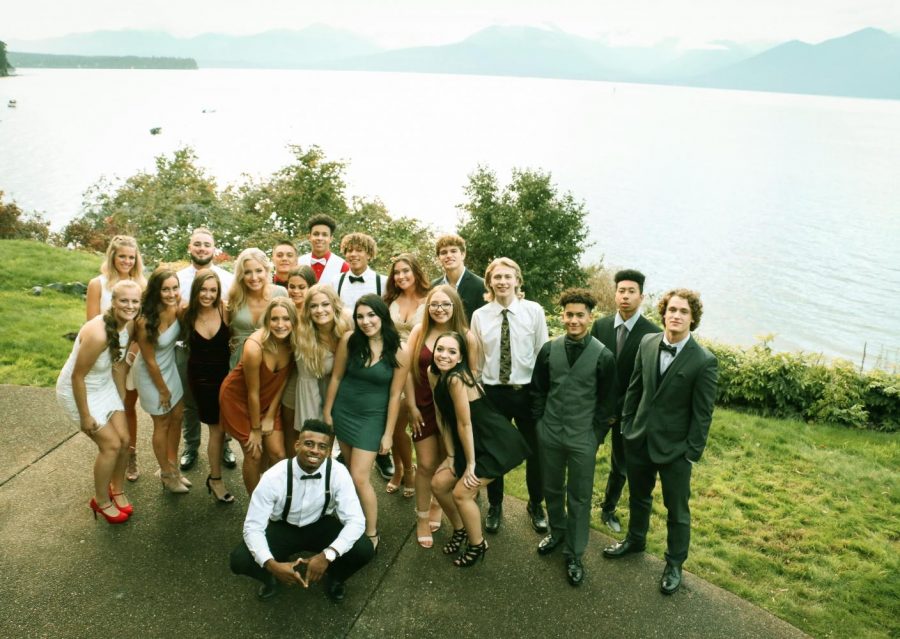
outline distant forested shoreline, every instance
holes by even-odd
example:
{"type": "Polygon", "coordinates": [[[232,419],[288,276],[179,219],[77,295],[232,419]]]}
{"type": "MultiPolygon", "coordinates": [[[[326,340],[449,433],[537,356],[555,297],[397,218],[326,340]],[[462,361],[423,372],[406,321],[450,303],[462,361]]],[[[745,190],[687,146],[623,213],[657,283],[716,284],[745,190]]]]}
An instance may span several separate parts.
{"type": "Polygon", "coordinates": [[[8,51],[7,55],[10,66],[21,68],[71,68],[94,69],[198,69],[197,62],[192,58],[157,57],[121,56],[95,56],[31,53],[16,52],[8,51]]]}

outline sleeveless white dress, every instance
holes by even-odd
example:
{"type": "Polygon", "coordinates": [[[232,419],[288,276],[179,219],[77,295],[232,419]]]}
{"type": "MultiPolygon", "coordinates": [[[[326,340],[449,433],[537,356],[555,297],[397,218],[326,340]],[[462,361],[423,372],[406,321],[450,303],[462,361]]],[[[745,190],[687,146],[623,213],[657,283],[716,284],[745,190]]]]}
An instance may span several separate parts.
{"type": "MultiPolygon", "coordinates": [[[[182,399],[183,389],[179,375],[175,358],[175,346],[180,334],[179,323],[176,319],[165,331],[159,335],[155,350],[155,359],[164,381],[171,395],[170,410],[182,399]]],[[[140,404],[144,411],[151,415],[163,415],[170,411],[161,409],[159,393],[150,375],[143,357],[138,357],[134,364],[134,379],[139,396],[140,404]]]]}
{"type": "MultiPolygon", "coordinates": [[[[108,347],[103,349],[85,379],[88,408],[91,415],[100,427],[105,427],[114,411],[123,411],[124,407],[112,376],[112,363],[108,347]]],[[[81,344],[80,334],[76,339],[69,357],[59,375],[56,386],[57,401],[70,419],[80,425],[80,418],[72,388],[72,374],[81,344]]],[[[120,354],[119,361],[124,358],[129,338],[127,328],[119,333],[120,354]]]]}

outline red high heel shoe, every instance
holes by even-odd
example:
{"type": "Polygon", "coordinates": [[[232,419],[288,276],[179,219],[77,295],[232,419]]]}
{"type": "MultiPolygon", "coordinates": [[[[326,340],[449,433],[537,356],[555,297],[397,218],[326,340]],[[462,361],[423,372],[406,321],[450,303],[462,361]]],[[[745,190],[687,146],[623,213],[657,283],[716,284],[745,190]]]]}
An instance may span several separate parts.
{"type": "Polygon", "coordinates": [[[123,506],[116,503],[115,497],[121,496],[125,495],[124,491],[120,492],[113,492],[111,485],[108,489],[108,494],[111,500],[118,510],[128,515],[129,517],[133,515],[134,511],[133,505],[129,503],[123,506]]]}
{"type": "Polygon", "coordinates": [[[93,497],[88,503],[94,514],[94,518],[96,519],[98,513],[103,516],[109,524],[118,524],[126,522],[130,516],[121,510],[115,515],[109,515],[104,510],[114,506],[112,502],[108,505],[102,508],[97,503],[93,497]]]}

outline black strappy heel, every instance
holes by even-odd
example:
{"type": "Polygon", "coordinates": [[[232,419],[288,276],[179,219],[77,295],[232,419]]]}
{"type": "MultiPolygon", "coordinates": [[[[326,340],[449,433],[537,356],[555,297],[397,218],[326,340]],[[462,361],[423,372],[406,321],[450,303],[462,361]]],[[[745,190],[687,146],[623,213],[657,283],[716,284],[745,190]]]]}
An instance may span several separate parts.
{"type": "Polygon", "coordinates": [[[460,554],[454,561],[454,565],[458,567],[470,567],[476,564],[479,560],[483,561],[485,557],[488,546],[485,539],[480,544],[474,545],[470,543],[468,544],[465,552],[460,554]]]}
{"type": "Polygon", "coordinates": [[[454,530],[451,539],[443,546],[443,553],[449,555],[457,553],[461,548],[463,543],[467,541],[467,534],[465,528],[454,530]]]}

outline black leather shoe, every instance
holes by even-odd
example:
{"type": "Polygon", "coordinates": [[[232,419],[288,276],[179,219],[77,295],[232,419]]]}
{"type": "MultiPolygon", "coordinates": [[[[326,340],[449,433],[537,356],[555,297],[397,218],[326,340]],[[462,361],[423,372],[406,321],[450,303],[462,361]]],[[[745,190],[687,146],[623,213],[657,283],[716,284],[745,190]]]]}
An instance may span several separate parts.
{"type": "Polygon", "coordinates": [[[569,584],[576,587],[581,585],[583,583],[585,576],[585,570],[580,559],[569,557],[566,560],[566,567],[567,577],[569,584]]]}
{"type": "Polygon", "coordinates": [[[223,463],[227,468],[232,469],[236,467],[237,461],[234,452],[232,451],[228,441],[225,441],[223,449],[223,463]]]}
{"type": "Polygon", "coordinates": [[[682,567],[667,563],[660,582],[660,590],[663,594],[670,595],[676,592],[680,587],[682,580],[682,567]]]}
{"type": "Polygon", "coordinates": [[[198,453],[196,449],[185,449],[180,458],[180,470],[185,471],[190,470],[195,464],[198,457],[198,453]]]}
{"type": "Polygon", "coordinates": [[[540,541],[537,547],[537,551],[539,555],[548,555],[554,551],[563,541],[564,537],[554,537],[552,534],[548,534],[540,541]]]}
{"type": "Polygon", "coordinates": [[[601,521],[609,528],[616,533],[621,533],[621,523],[614,511],[610,512],[602,511],[601,514],[601,521]]]}
{"type": "Polygon", "coordinates": [[[328,598],[335,602],[340,602],[344,600],[346,592],[345,583],[336,579],[326,574],[326,594],[328,598]]]}
{"type": "Polygon", "coordinates": [[[625,540],[616,543],[604,549],[603,552],[604,557],[612,559],[623,557],[629,554],[644,552],[645,548],[645,545],[638,545],[627,538],[625,540]]]}
{"type": "Polygon", "coordinates": [[[485,532],[493,534],[497,533],[499,529],[502,516],[502,505],[490,505],[485,520],[485,532]]]}
{"type": "Polygon", "coordinates": [[[547,533],[548,529],[548,521],[541,503],[533,504],[530,501],[527,506],[527,511],[530,516],[532,528],[538,533],[543,534],[547,533]]]}
{"type": "Polygon", "coordinates": [[[262,601],[269,600],[277,594],[278,588],[277,581],[273,575],[268,574],[265,582],[262,583],[257,592],[257,598],[262,601]]]}
{"type": "Polygon", "coordinates": [[[383,455],[376,455],[376,465],[380,474],[385,480],[389,480],[393,477],[395,470],[394,464],[390,453],[383,455]]]}

